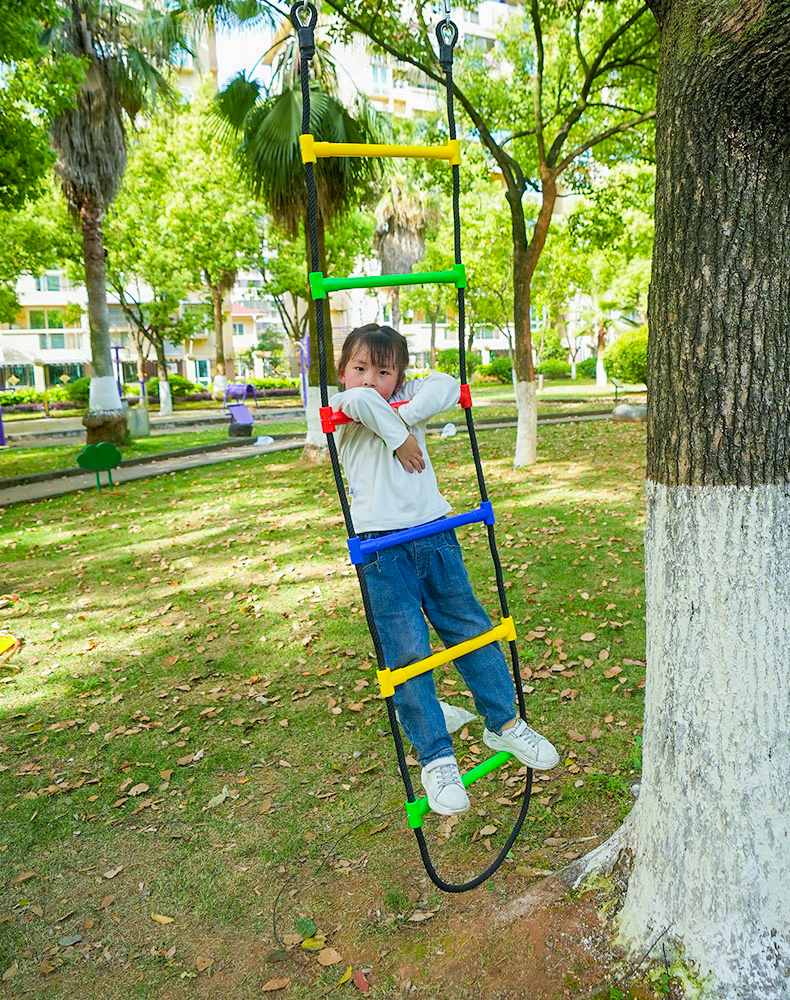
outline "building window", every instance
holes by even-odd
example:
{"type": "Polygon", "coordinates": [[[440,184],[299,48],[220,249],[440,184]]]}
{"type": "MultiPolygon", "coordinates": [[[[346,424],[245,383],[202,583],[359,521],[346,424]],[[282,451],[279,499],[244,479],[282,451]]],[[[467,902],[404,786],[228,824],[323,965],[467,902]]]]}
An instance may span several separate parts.
{"type": "Polygon", "coordinates": [[[72,381],[83,376],[84,370],[84,365],[77,363],[65,363],[61,364],[52,364],[46,365],[47,384],[51,386],[55,385],[62,384],[61,376],[65,375],[69,376],[67,381],[72,381]]]}
{"type": "Polygon", "coordinates": [[[63,330],[65,325],[63,311],[59,309],[30,309],[28,314],[29,318],[29,329],[33,330],[56,329],[63,330]]]}
{"type": "Polygon", "coordinates": [[[479,14],[477,10],[464,9],[462,13],[462,17],[464,21],[475,24],[479,24],[480,22],[479,14]]]}
{"type": "Polygon", "coordinates": [[[129,328],[129,321],[124,312],[122,307],[118,304],[108,304],[109,322],[109,328],[129,328]]]}
{"type": "Polygon", "coordinates": [[[195,361],[196,379],[198,381],[207,384],[209,380],[208,360],[204,359],[198,359],[195,361]]]}
{"type": "Polygon", "coordinates": [[[372,68],[373,88],[373,92],[377,94],[383,94],[387,92],[388,76],[388,72],[387,67],[373,64],[372,68]]]}
{"type": "MultiPolygon", "coordinates": [[[[32,365],[6,365],[0,367],[0,386],[11,390],[15,385],[28,386],[34,386],[35,382],[34,373],[34,369],[32,365]],[[13,376],[18,382],[9,384],[8,379],[13,376]]],[[[6,396],[6,402],[10,401],[6,396]]]]}
{"type": "Polygon", "coordinates": [[[233,336],[243,336],[245,333],[245,327],[243,322],[233,322],[233,336]]]}
{"type": "Polygon", "coordinates": [[[44,350],[51,349],[61,349],[65,348],[65,334],[62,332],[53,332],[48,334],[44,333],[39,334],[39,347],[44,350]]]}
{"type": "Polygon", "coordinates": [[[40,276],[35,279],[36,289],[42,292],[55,292],[63,290],[64,286],[62,283],[60,274],[46,274],[40,276]]]}

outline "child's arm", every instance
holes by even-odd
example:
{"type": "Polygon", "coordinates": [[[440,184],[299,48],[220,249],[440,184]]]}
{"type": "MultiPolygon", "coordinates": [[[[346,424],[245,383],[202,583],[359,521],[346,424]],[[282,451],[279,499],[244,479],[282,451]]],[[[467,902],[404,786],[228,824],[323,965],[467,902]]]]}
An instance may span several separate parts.
{"type": "Polygon", "coordinates": [[[353,420],[361,423],[383,440],[391,450],[396,451],[404,444],[410,435],[407,427],[394,408],[373,388],[356,387],[335,395],[329,402],[333,409],[338,409],[353,420]]]}
{"type": "Polygon", "coordinates": [[[451,375],[434,372],[422,379],[408,380],[404,386],[404,390],[412,398],[398,408],[400,417],[409,426],[414,426],[458,404],[460,397],[460,385],[451,375]]]}

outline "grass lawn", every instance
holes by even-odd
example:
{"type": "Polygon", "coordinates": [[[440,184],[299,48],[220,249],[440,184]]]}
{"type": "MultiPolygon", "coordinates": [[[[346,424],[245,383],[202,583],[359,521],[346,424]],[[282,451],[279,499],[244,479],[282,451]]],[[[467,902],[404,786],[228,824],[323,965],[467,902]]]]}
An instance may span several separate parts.
{"type": "MultiPolygon", "coordinates": [[[[76,457],[85,445],[83,443],[42,447],[10,447],[0,450],[0,479],[4,479],[77,467],[76,457]]],[[[130,444],[120,449],[125,460],[217,443],[228,440],[227,427],[223,425],[204,430],[157,435],[132,440],[130,444]]],[[[279,421],[273,420],[256,426],[256,431],[262,436],[268,434],[304,434],[305,425],[303,421],[279,421]]]]}
{"type": "MultiPolygon", "coordinates": [[[[317,999],[355,988],[337,985],[347,967],[368,977],[371,998],[520,997],[529,922],[494,923],[503,904],[606,837],[629,809],[639,770],[644,663],[643,582],[643,425],[600,423],[549,426],[540,430],[540,461],[529,471],[511,468],[514,430],[487,431],[481,440],[531,718],[561,749],[561,766],[537,778],[528,820],[508,862],[487,885],[461,896],[443,896],[428,881],[407,823],[384,704],[376,695],[373,655],[329,468],[307,466],[290,453],[238,461],[233,470],[211,467],[13,509],[4,514],[4,586],[30,603],[27,614],[0,623],[25,634],[26,643],[0,674],[0,854],[2,865],[0,971],[14,995],[59,998],[257,997],[272,980],[289,981],[276,996],[317,999]]],[[[440,874],[457,882],[482,869],[510,831],[523,785],[522,769],[511,765],[472,786],[472,810],[456,823],[427,816],[425,832],[440,874]]],[[[431,450],[444,491],[459,510],[477,505],[466,437],[435,441],[431,450]]],[[[603,975],[597,957],[579,952],[572,963],[531,981],[531,995],[548,998],[584,992],[603,975]]],[[[475,587],[494,617],[498,614],[493,573],[481,525],[459,531],[475,587]]],[[[479,719],[455,737],[462,770],[487,755],[479,719]]],[[[441,696],[468,709],[471,698],[450,666],[435,671],[441,696]]],[[[566,900],[565,935],[583,904],[566,900]]]]}

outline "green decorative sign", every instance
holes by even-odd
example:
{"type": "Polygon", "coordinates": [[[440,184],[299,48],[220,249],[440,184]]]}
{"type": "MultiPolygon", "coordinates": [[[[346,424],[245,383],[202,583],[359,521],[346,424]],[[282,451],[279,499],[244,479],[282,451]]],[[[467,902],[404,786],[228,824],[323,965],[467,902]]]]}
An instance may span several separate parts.
{"type": "Polygon", "coordinates": [[[115,446],[108,442],[99,442],[101,443],[86,446],[77,456],[77,464],[82,468],[96,472],[97,488],[100,492],[100,471],[107,471],[109,487],[113,485],[111,470],[119,465],[122,459],[121,453],[115,446]]]}

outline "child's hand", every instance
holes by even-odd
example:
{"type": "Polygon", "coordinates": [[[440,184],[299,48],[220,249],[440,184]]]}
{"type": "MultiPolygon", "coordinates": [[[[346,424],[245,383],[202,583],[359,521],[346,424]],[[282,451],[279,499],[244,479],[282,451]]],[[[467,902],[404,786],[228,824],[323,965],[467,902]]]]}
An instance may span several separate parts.
{"type": "Polygon", "coordinates": [[[425,468],[425,464],[420,447],[415,437],[410,433],[403,444],[396,449],[396,453],[405,470],[410,473],[423,471],[425,468]]]}

